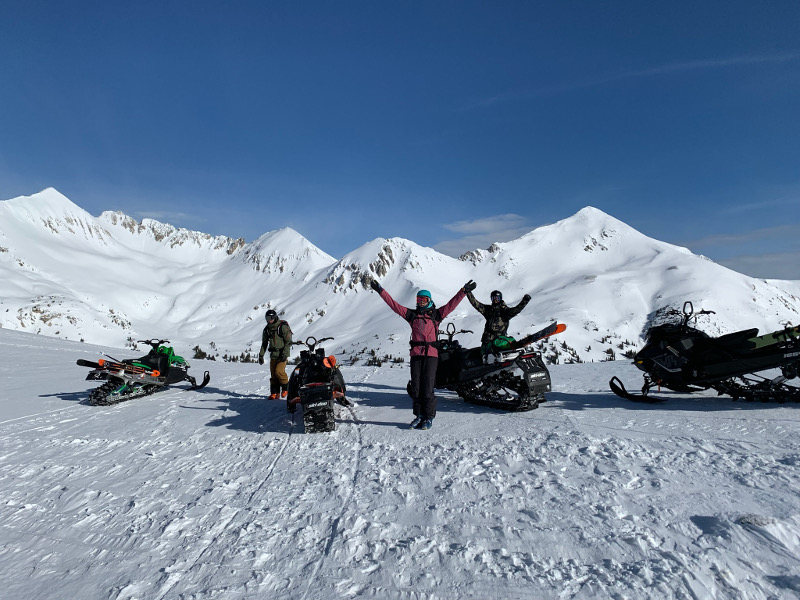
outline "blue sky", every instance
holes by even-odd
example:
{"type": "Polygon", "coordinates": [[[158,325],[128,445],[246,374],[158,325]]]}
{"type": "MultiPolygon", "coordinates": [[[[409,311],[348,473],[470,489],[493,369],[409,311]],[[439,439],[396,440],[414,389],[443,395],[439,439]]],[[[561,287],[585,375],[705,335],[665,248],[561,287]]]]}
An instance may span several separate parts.
{"type": "Polygon", "coordinates": [[[210,233],[253,239],[270,230],[289,225],[336,258],[376,237],[404,237],[453,255],[517,236],[566,217],[593,205],[652,237],[680,245],[755,277],[800,278],[800,1],[701,2],[439,1],[176,2],[28,1],[0,4],[0,197],[5,199],[54,187],[94,215],[112,209],[210,233]]]}

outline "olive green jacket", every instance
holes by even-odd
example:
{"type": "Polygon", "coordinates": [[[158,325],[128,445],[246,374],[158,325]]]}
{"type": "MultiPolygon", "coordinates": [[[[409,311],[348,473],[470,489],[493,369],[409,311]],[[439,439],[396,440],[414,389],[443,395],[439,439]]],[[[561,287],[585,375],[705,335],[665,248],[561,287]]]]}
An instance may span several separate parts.
{"type": "Polygon", "coordinates": [[[268,324],[264,329],[262,335],[262,343],[259,354],[260,359],[264,356],[267,350],[270,354],[270,358],[284,361],[288,359],[291,350],[292,336],[292,332],[289,324],[285,321],[281,320],[272,324],[268,324]]]}

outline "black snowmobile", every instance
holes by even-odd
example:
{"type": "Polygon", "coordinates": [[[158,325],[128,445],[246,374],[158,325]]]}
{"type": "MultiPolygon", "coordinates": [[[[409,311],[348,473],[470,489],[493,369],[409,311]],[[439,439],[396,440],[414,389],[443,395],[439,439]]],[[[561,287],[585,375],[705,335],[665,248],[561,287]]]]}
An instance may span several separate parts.
{"type": "Polygon", "coordinates": [[[628,392],[616,376],[609,381],[610,389],[618,396],[637,401],[658,402],[664,399],[648,396],[654,386],[662,386],[673,391],[687,393],[711,389],[736,399],[785,402],[789,401],[800,402],[800,388],[788,385],[784,381],[796,378],[800,367],[800,327],[790,327],[761,336],[756,328],[736,332],[717,337],[712,337],[688,324],[691,318],[714,312],[702,310],[695,315],[691,301],[683,305],[683,317],[680,323],[667,323],[651,327],[645,335],[646,344],[634,357],[633,363],[645,373],[641,395],[628,392]],[[769,378],[756,373],[771,369],[780,369],[781,375],[769,378]]]}
{"type": "Polygon", "coordinates": [[[505,348],[488,350],[480,347],[465,349],[453,337],[458,334],[473,332],[466,330],[456,331],[455,326],[451,321],[445,330],[437,332],[447,337],[438,341],[439,359],[436,376],[435,387],[454,391],[468,403],[511,411],[527,411],[537,408],[540,403],[546,401],[545,393],[551,391],[551,379],[540,353],[527,347],[536,341],[564,331],[566,325],[554,323],[540,331],[510,343],[505,348]],[[523,375],[515,374],[520,369],[523,375]]]}
{"type": "Polygon", "coordinates": [[[335,430],[334,402],[344,406],[352,405],[345,397],[346,389],[345,382],[333,355],[326,356],[324,348],[317,348],[318,344],[335,338],[327,337],[318,340],[310,335],[305,341],[293,342],[293,345],[302,345],[308,348],[300,352],[300,361],[291,374],[288,386],[287,409],[290,413],[294,413],[298,404],[302,405],[305,433],[327,432],[335,430]]]}
{"type": "Polygon", "coordinates": [[[86,380],[107,382],[89,392],[88,403],[92,405],[109,405],[151,394],[167,386],[185,381],[190,383],[189,391],[204,388],[210,381],[209,371],[205,371],[203,380],[199,385],[193,376],[188,375],[189,363],[185,359],[175,354],[172,347],[162,345],[170,341],[161,339],[150,339],[136,342],[151,345],[151,350],[147,355],[137,359],[111,360],[100,359],[96,362],[81,359],[77,360],[77,365],[95,369],[87,375],[86,380]]]}

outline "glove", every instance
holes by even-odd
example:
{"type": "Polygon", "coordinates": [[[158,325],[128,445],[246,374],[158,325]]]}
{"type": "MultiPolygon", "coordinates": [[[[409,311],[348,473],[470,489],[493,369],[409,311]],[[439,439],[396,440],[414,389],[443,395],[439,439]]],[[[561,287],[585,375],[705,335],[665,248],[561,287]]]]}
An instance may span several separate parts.
{"type": "Polygon", "coordinates": [[[383,290],[382,286],[375,280],[373,279],[370,284],[373,290],[379,293],[383,290]]]}
{"type": "Polygon", "coordinates": [[[259,355],[258,362],[261,365],[265,364],[264,363],[264,357],[263,355],[259,355]]]}
{"type": "Polygon", "coordinates": [[[523,297],[523,300],[527,302],[531,300],[531,296],[529,294],[525,294],[523,297]]]}
{"type": "Polygon", "coordinates": [[[469,280],[463,287],[464,292],[471,292],[475,289],[476,289],[477,285],[473,280],[469,280]]]}

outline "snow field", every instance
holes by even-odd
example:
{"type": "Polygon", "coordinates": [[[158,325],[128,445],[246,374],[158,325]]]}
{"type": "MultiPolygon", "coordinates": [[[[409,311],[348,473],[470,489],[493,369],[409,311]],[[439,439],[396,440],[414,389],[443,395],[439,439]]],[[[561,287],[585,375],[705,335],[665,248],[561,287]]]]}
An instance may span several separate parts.
{"type": "Polygon", "coordinates": [[[353,408],[338,408],[336,433],[305,435],[299,414],[291,422],[282,401],[269,401],[266,370],[258,365],[193,361],[192,372],[212,371],[210,386],[193,393],[174,388],[112,407],[91,407],[80,403],[92,385],[73,361],[101,353],[97,347],[0,330],[0,372],[6,391],[0,402],[0,568],[5,575],[0,598],[69,598],[148,599],[341,598],[796,598],[800,591],[800,455],[796,443],[800,422],[799,406],[737,403],[725,397],[676,395],[662,405],[638,405],[615,397],[604,386],[612,374],[634,389],[639,374],[627,361],[551,367],[554,391],[539,409],[517,415],[465,404],[449,392],[441,392],[434,428],[427,432],[408,430],[412,410],[404,389],[408,367],[342,367],[353,408]]]}

